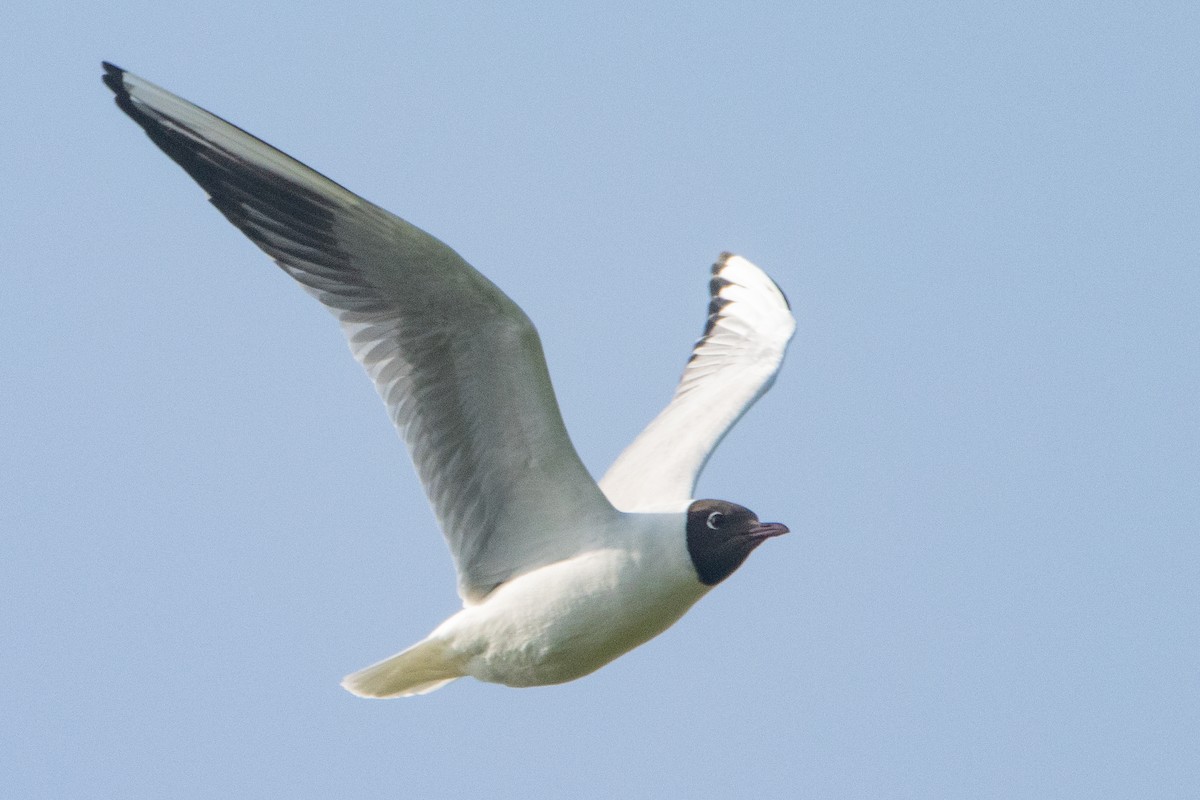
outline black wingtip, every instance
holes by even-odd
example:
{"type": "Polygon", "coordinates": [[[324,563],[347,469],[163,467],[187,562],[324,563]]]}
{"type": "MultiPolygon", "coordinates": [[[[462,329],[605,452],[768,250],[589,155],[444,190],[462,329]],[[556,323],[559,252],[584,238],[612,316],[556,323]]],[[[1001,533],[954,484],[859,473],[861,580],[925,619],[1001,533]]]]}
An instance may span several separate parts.
{"type": "Polygon", "coordinates": [[[734,257],[734,253],[728,251],[724,251],[719,254],[717,261],[711,266],[711,274],[716,275],[722,270],[730,258],[734,257]]]}
{"type": "Polygon", "coordinates": [[[125,92],[123,82],[124,70],[104,60],[102,64],[105,73],[102,78],[103,82],[114,92],[120,94],[125,92]]]}
{"type": "MultiPolygon", "coordinates": [[[[733,285],[733,282],[720,276],[720,273],[730,258],[735,255],[727,250],[720,253],[716,262],[712,265],[710,274],[713,276],[709,283],[710,302],[705,327],[700,341],[703,342],[711,333],[721,316],[722,311],[731,301],[720,296],[721,290],[727,286],[733,285]]],[[[695,357],[694,351],[691,358],[695,357]]]]}
{"type": "Polygon", "coordinates": [[[129,92],[124,83],[125,70],[106,61],[102,61],[104,72],[102,79],[105,84],[114,94],[114,100],[119,108],[134,119],[138,119],[138,115],[133,107],[129,92]]]}
{"type": "MultiPolygon", "coordinates": [[[[736,254],[726,251],[720,254],[717,261],[712,266],[711,274],[717,276],[726,265],[730,258],[733,258],[736,254]]],[[[792,308],[790,301],[786,294],[775,280],[767,276],[768,278],[783,298],[785,305],[790,311],[792,308]]]]}
{"type": "Polygon", "coordinates": [[[102,79],[105,84],[114,94],[114,103],[126,114],[145,129],[152,139],[157,140],[146,115],[135,107],[134,102],[125,83],[126,70],[106,61],[102,61],[104,72],[102,79]]]}

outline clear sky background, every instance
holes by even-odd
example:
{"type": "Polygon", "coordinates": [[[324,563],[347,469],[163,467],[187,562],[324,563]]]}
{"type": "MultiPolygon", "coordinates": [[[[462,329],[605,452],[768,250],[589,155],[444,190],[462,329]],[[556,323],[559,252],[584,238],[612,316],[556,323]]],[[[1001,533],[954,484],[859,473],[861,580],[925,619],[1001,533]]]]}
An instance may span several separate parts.
{"type": "Polygon", "coordinates": [[[1200,795],[1200,157],[1200,6],[1194,3],[497,3],[113,3],[10,6],[0,36],[0,166],[4,190],[0,308],[0,797],[1193,798],[1200,795]],[[463,680],[424,698],[370,703],[343,692],[339,677],[414,642],[457,607],[451,563],[402,446],[333,320],[205,202],[202,192],[110,103],[98,62],[108,59],[217,112],[450,243],[522,305],[539,326],[569,431],[597,476],[667,399],[704,319],[708,265],[726,248],[757,261],[787,290],[800,325],[779,382],[716,452],[699,494],[734,499],[791,526],[665,635],[588,678],[562,687],[515,690],[463,680]]]}

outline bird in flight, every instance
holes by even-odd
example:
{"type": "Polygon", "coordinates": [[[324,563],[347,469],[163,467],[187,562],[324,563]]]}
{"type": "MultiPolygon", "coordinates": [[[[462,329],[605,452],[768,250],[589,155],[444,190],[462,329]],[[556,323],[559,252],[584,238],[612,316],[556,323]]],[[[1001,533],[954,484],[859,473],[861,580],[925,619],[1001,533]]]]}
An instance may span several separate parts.
{"type": "Polygon", "coordinates": [[[346,677],[341,685],[361,697],[395,697],[427,693],[463,676],[518,687],[561,683],[583,677],[666,630],[709,590],[733,573],[764,540],[789,532],[781,523],[764,523],[748,508],[727,501],[691,498],[698,475],[719,440],[774,380],[796,326],[787,301],[775,282],[747,259],[724,252],[713,267],[707,321],[670,402],[618,458],[598,484],[586,470],[564,428],[536,329],[524,312],[497,287],[442,242],[244,131],[146,80],[105,62],[103,79],[119,107],[206,191],[212,204],[338,319],[355,358],[366,368],[408,450],[453,555],[463,607],[414,646],[346,677]]]}

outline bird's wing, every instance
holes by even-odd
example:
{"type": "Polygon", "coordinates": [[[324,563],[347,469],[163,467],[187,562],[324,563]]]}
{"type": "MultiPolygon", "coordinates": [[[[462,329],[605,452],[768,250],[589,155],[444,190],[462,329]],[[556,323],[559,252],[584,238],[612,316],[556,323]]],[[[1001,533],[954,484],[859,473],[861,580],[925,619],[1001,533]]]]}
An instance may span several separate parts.
{"type": "Polygon", "coordinates": [[[735,422],[772,385],[796,326],[787,299],[777,285],[760,269],[742,257],[726,253],[713,265],[707,323],[702,338],[697,342],[670,403],[619,456],[599,483],[612,505],[626,512],[670,512],[684,510],[690,502],[697,478],[715,447],[735,422]]]}
{"type": "Polygon", "coordinates": [[[583,466],[564,428],[535,328],[520,308],[448,246],[392,214],[368,202],[255,137],[163,89],[106,63],[104,81],[114,92],[117,105],[204,188],[213,204],[281,267],[337,316],[354,355],[370,375],[408,449],[457,564],[460,593],[467,602],[478,601],[498,584],[529,569],[573,555],[590,546],[580,532],[616,513],[583,466]]]}

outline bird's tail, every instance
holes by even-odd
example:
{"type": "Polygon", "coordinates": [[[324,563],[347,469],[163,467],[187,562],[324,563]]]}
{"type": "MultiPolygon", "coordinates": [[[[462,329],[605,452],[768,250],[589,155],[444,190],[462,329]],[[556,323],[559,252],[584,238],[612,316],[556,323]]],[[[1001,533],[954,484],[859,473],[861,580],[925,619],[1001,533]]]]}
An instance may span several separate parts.
{"type": "Polygon", "coordinates": [[[465,674],[447,651],[443,642],[427,639],[395,655],[347,676],[342,680],[341,685],[350,692],[361,697],[386,698],[417,695],[429,693],[460,677],[465,674]]]}

